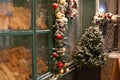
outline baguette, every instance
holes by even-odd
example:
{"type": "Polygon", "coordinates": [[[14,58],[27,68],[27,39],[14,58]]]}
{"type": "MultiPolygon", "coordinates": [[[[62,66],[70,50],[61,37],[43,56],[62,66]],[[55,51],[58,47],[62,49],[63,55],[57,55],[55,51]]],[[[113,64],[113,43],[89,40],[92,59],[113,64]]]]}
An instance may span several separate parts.
{"type": "Polygon", "coordinates": [[[13,66],[14,65],[12,65],[8,62],[5,63],[5,64],[11,72],[17,71],[16,70],[13,66]]]}
{"type": "Polygon", "coordinates": [[[4,63],[0,63],[0,67],[2,71],[3,69],[3,71],[9,79],[10,80],[15,80],[15,78],[13,74],[7,67],[4,63]]]}
{"type": "MultiPolygon", "coordinates": [[[[2,70],[0,70],[0,77],[4,78],[2,79],[5,80],[10,80],[8,78],[2,70]]],[[[1,79],[0,78],[0,80],[1,80],[1,79]]]]}
{"type": "Polygon", "coordinates": [[[3,76],[2,71],[0,71],[0,80],[5,80],[3,76]]]}

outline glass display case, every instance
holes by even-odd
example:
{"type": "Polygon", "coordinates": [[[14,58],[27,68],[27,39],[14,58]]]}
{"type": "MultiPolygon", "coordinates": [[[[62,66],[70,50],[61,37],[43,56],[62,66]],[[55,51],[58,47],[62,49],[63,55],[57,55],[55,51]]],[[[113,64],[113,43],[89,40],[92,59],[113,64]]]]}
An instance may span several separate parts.
{"type": "Polygon", "coordinates": [[[51,31],[52,21],[50,21],[51,17],[51,1],[43,0],[0,0],[0,77],[1,75],[0,80],[28,80],[32,79],[33,80],[37,80],[38,76],[45,74],[49,69],[48,64],[49,54],[51,50],[50,48],[52,47],[52,40],[51,31]]]}

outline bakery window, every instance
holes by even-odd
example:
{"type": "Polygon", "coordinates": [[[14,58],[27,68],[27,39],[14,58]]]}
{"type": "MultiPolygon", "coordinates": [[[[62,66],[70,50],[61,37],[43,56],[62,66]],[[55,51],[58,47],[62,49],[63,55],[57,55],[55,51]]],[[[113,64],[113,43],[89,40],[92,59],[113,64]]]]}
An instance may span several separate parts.
{"type": "MultiPolygon", "coordinates": [[[[0,47],[1,51],[0,49],[0,70],[1,74],[0,75],[4,75],[3,77],[5,78],[5,77],[12,80],[29,80],[32,76],[32,61],[33,63],[32,58],[32,36],[28,35],[26,36],[10,36],[0,37],[0,43],[1,41],[0,47]]],[[[47,69],[47,62],[44,56],[45,52],[44,52],[46,48],[43,48],[47,46],[47,43],[46,45],[38,44],[38,45],[37,49],[38,53],[36,60],[37,64],[36,63],[37,67],[37,74],[42,74],[42,73],[47,71],[48,67],[47,69]],[[42,58],[43,56],[44,58],[42,58]]],[[[8,79],[6,79],[4,79],[6,80],[8,79]]]]}
{"type": "Polygon", "coordinates": [[[0,80],[24,80],[37,80],[38,77],[48,72],[49,72],[49,65],[48,67],[49,61],[49,54],[51,50],[52,46],[52,31],[51,29],[52,25],[52,21],[50,21],[51,17],[51,4],[47,5],[49,1],[45,0],[0,0],[0,77],[1,75],[0,80]]]}

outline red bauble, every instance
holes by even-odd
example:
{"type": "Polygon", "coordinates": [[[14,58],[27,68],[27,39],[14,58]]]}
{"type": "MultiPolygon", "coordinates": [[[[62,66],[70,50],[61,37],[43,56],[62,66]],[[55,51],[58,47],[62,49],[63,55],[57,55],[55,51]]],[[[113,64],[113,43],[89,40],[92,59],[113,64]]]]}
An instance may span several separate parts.
{"type": "Polygon", "coordinates": [[[58,33],[58,34],[55,35],[56,39],[58,39],[58,40],[62,39],[62,35],[58,33]]]}
{"type": "Polygon", "coordinates": [[[77,14],[76,12],[72,12],[71,15],[75,17],[77,14]]]}
{"type": "Polygon", "coordinates": [[[55,51],[52,55],[53,57],[57,57],[58,55],[55,51]]]}
{"type": "Polygon", "coordinates": [[[64,65],[62,62],[58,62],[57,66],[60,70],[61,69],[65,66],[64,65]]]}
{"type": "Polygon", "coordinates": [[[113,16],[108,16],[109,19],[113,18],[111,17],[113,16]]]}
{"type": "Polygon", "coordinates": [[[53,3],[52,6],[55,10],[56,9],[58,8],[58,4],[57,3],[53,3]]]}

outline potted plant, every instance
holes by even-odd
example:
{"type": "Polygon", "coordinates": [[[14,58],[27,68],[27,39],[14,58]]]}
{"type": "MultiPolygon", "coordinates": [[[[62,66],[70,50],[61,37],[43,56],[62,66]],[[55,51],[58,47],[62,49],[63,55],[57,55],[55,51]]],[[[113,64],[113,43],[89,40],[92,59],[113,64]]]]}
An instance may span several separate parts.
{"type": "MultiPolygon", "coordinates": [[[[76,80],[99,80],[100,78],[100,65],[101,67],[104,63],[105,62],[104,57],[105,57],[103,47],[103,38],[102,34],[97,27],[91,26],[88,28],[87,28],[85,32],[82,36],[77,46],[77,48],[74,54],[73,55],[73,59],[76,64],[77,62],[77,67],[81,67],[79,68],[80,70],[80,72],[78,75],[80,74],[80,77],[76,80]],[[93,73],[94,72],[96,73],[93,73]],[[95,76],[96,75],[98,76],[95,76]]],[[[79,71],[78,69],[77,72],[78,71],[79,71]]]]}

